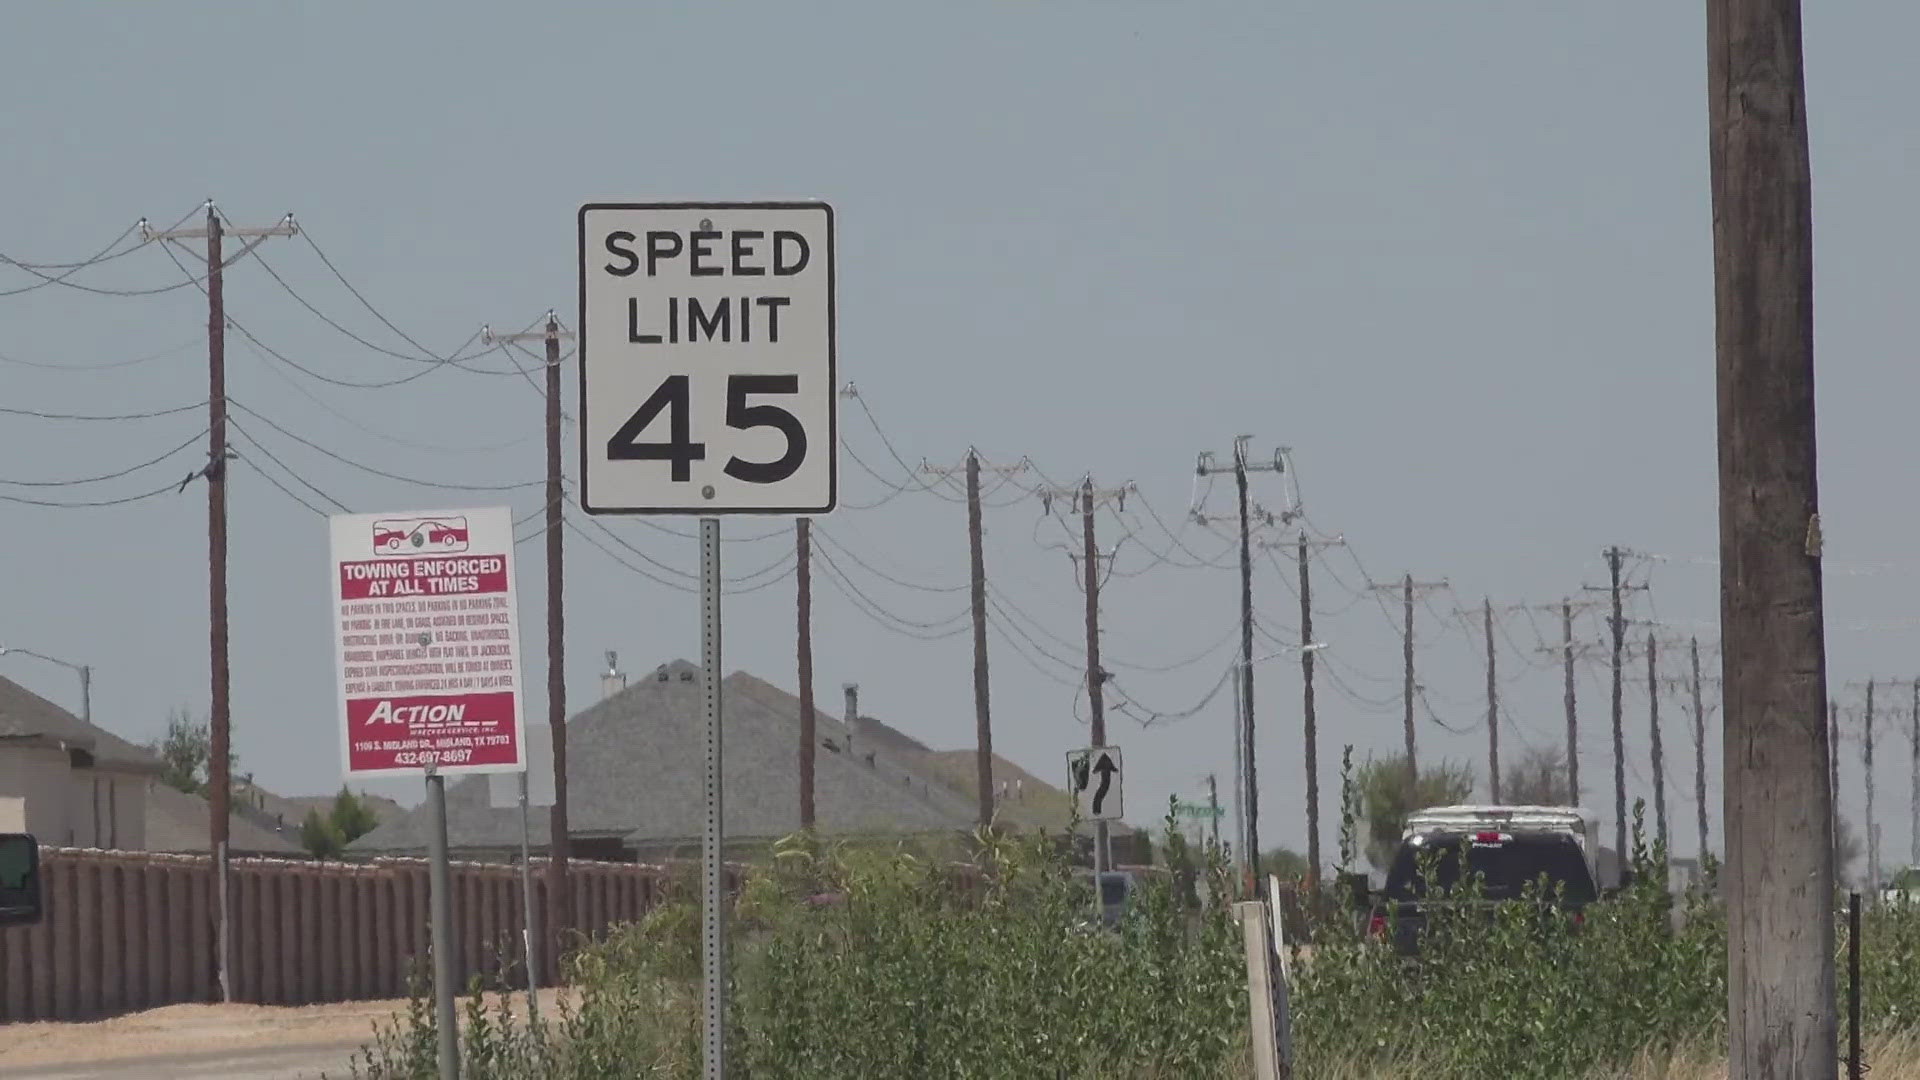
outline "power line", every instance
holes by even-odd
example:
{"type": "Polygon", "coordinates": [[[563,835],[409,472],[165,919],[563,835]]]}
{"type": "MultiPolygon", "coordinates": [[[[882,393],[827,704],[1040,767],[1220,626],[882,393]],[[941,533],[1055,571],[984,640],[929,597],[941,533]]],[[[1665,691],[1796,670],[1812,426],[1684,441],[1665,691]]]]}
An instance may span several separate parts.
{"type": "Polygon", "coordinates": [[[208,403],[205,399],[196,403],[166,409],[135,413],[109,414],[76,414],[56,413],[12,407],[0,406],[0,414],[15,415],[50,420],[95,422],[100,421],[120,421],[149,419],[175,415],[204,408],[208,403]]]}
{"type": "MultiPolygon", "coordinates": [[[[228,422],[247,442],[295,480],[344,513],[351,513],[350,509],[340,501],[308,481],[296,471],[284,463],[240,424],[236,418],[229,417],[228,422]]],[[[255,463],[254,468],[266,476],[265,472],[255,463]]]]}
{"type": "Polygon", "coordinates": [[[382,478],[420,486],[462,491],[509,491],[541,486],[545,481],[533,481],[505,484],[473,484],[423,480],[394,473],[360,463],[294,433],[257,411],[230,396],[229,402],[235,408],[259,420],[283,435],[343,464],[382,478]]]}
{"type": "Polygon", "coordinates": [[[78,501],[66,501],[46,500],[0,493],[0,501],[51,508],[99,508],[125,505],[181,490],[179,483],[169,483],[161,487],[140,494],[113,499],[78,501]]]}
{"type": "Polygon", "coordinates": [[[31,481],[0,478],[0,485],[35,488],[51,488],[77,486],[117,479],[158,464],[176,455],[192,446],[206,434],[208,429],[204,428],[187,440],[155,457],[134,465],[109,473],[89,477],[50,481],[46,480],[31,481]]]}
{"type": "Polygon", "coordinates": [[[44,370],[67,372],[87,372],[119,369],[173,356],[198,346],[200,342],[195,340],[160,351],[125,360],[89,364],[59,363],[24,359],[0,354],[0,362],[44,370]]]}
{"type": "Polygon", "coordinates": [[[249,340],[242,343],[261,361],[264,369],[326,412],[363,433],[393,444],[415,450],[445,453],[475,453],[496,452],[520,446],[540,437],[537,432],[531,432],[499,443],[462,446],[429,443],[402,438],[370,427],[331,405],[299,381],[284,371],[249,340]]]}
{"type": "Polygon", "coordinates": [[[326,511],[315,506],[283,484],[271,474],[257,464],[241,457],[240,460],[252,467],[255,472],[267,480],[269,484],[306,509],[323,518],[329,516],[326,511]]]}

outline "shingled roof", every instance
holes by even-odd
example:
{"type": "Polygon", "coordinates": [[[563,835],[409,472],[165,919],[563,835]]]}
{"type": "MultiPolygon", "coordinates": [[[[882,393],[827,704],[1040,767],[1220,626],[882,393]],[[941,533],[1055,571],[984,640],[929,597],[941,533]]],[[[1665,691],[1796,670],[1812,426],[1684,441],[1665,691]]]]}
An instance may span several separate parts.
{"type": "MultiPolygon", "coordinates": [[[[676,660],[635,681],[629,688],[573,716],[568,722],[569,819],[572,836],[621,839],[634,848],[651,849],[697,843],[701,827],[705,742],[699,667],[676,660]]],[[[816,711],[820,747],[815,770],[816,828],[827,834],[920,834],[971,829],[975,814],[970,800],[916,768],[910,758],[921,744],[870,719],[851,732],[843,721],[816,711]]],[[[794,761],[800,714],[796,698],[750,675],[736,672],[724,681],[724,831],[730,840],[770,840],[798,830],[798,783],[794,761]]],[[[458,850],[517,848],[521,832],[518,808],[490,806],[486,777],[466,777],[448,785],[449,846],[458,850]]],[[[365,855],[425,848],[423,810],[384,822],[349,848],[365,855]]],[[[533,844],[544,848],[548,833],[546,813],[532,814],[533,844]]]]}
{"type": "Polygon", "coordinates": [[[163,767],[158,756],[78,717],[8,679],[0,676],[0,740],[62,746],[88,752],[99,767],[157,775],[163,767]]]}

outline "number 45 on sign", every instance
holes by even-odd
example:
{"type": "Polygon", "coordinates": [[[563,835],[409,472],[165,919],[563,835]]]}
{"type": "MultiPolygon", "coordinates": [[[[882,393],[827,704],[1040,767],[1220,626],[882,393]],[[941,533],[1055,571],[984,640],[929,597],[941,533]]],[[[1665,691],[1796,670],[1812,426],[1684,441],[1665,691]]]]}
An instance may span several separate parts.
{"type": "Polygon", "coordinates": [[[1123,813],[1121,752],[1118,747],[1108,746],[1083,749],[1068,754],[1069,788],[1076,813],[1089,820],[1119,820],[1123,813]]]}

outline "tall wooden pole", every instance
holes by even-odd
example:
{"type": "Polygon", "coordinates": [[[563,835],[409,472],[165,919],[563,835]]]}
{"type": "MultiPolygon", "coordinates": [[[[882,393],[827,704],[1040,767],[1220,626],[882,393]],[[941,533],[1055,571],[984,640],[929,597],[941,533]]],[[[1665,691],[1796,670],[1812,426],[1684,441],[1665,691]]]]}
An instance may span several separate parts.
{"type": "Polygon", "coordinates": [[[547,934],[552,955],[558,962],[572,923],[569,884],[570,831],[568,805],[565,658],[564,555],[561,393],[559,329],[556,317],[549,312],[545,338],[546,517],[547,659],[548,716],[554,779],[554,801],[550,813],[547,934]]]}
{"type": "Polygon", "coordinates": [[[1304,747],[1308,828],[1307,844],[1308,860],[1306,883],[1309,895],[1317,895],[1321,859],[1317,749],[1317,728],[1314,677],[1314,660],[1308,540],[1302,535],[1297,545],[1300,610],[1300,637],[1303,686],[1304,747]]]}
{"type": "Polygon", "coordinates": [[[1655,807],[1656,843],[1665,859],[1670,850],[1666,800],[1663,744],[1659,718],[1659,691],[1657,657],[1658,643],[1654,633],[1650,632],[1647,639],[1647,668],[1649,703],[1650,753],[1655,807]]]}
{"type": "Polygon", "coordinates": [[[204,474],[208,493],[210,646],[210,740],[208,769],[210,840],[215,866],[215,887],[219,890],[216,971],[223,1000],[231,1001],[230,963],[233,949],[229,911],[230,886],[228,876],[231,781],[231,712],[229,649],[227,488],[225,470],[227,455],[227,403],[225,382],[222,224],[217,209],[209,202],[206,216],[209,318],[209,456],[204,474]]]}
{"type": "Polygon", "coordinates": [[[993,758],[987,637],[987,622],[980,465],[977,453],[970,448],[966,465],[970,562],[970,581],[973,645],[973,692],[976,717],[976,776],[979,825],[984,829],[992,824],[994,813],[993,790],[993,758]]]}
{"type": "MultiPolygon", "coordinates": [[[[1100,576],[1095,533],[1095,490],[1090,476],[1083,487],[1082,516],[1084,552],[1084,588],[1086,607],[1086,676],[1090,710],[1092,746],[1099,747],[1107,746],[1104,712],[1104,674],[1100,661],[1099,622],[1099,598],[1100,576]]],[[[1098,875],[1109,869],[1108,826],[1106,820],[1096,820],[1094,854],[1096,890],[1100,887],[1098,875]]]]}
{"type": "Polygon", "coordinates": [[[1486,657],[1486,681],[1489,770],[1489,786],[1492,802],[1498,804],[1502,802],[1499,756],[1498,696],[1493,619],[1490,598],[1484,598],[1483,611],[1486,657]]]}
{"type": "Polygon", "coordinates": [[[1417,783],[1419,774],[1416,753],[1416,733],[1414,719],[1414,702],[1416,687],[1414,670],[1413,619],[1414,590],[1412,577],[1408,572],[1403,583],[1404,622],[1403,631],[1403,732],[1410,784],[1417,783]]]}
{"type": "Polygon", "coordinates": [[[1867,850],[1867,891],[1878,890],[1880,868],[1877,828],[1875,771],[1874,764],[1875,704],[1875,681],[1870,678],[1867,684],[1866,703],[1863,725],[1863,771],[1865,803],[1863,824],[1867,850]]]}
{"type": "Polygon", "coordinates": [[[1582,796],[1579,781],[1579,753],[1573,627],[1573,608],[1570,600],[1562,600],[1564,655],[1564,705],[1567,736],[1568,796],[1569,805],[1580,806],[1582,796]]]}
{"type": "Polygon", "coordinates": [[[1615,851],[1619,866],[1625,867],[1629,859],[1623,717],[1623,688],[1624,618],[1622,604],[1622,551],[1616,546],[1606,550],[1610,579],[1611,614],[1609,620],[1611,635],[1611,711],[1614,784],[1615,851]]]}
{"type": "Polygon", "coordinates": [[[1822,711],[1826,693],[1814,384],[1812,201],[1799,0],[1707,0],[1709,128],[1715,270],[1717,403],[1726,795],[1730,1075],[1747,1080],[1830,1080],[1836,1073],[1833,859],[1822,711]]]}
{"type": "Polygon", "coordinates": [[[1702,696],[1702,683],[1698,638],[1690,640],[1692,717],[1695,752],[1695,787],[1699,850],[1703,859],[1709,851],[1709,821],[1706,790],[1706,754],[1705,723],[1702,696]]]}

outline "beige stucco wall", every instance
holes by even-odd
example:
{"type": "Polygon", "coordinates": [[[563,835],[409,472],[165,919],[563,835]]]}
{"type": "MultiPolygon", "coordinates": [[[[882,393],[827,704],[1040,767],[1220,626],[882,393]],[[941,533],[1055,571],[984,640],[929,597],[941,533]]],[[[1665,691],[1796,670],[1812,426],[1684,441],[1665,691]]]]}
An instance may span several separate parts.
{"type": "Polygon", "coordinates": [[[26,799],[25,828],[44,843],[65,845],[77,842],[78,837],[73,831],[67,752],[54,748],[34,746],[0,746],[0,794],[17,796],[26,799]]]}
{"type": "Polygon", "coordinates": [[[117,848],[121,850],[143,850],[145,845],[145,777],[112,770],[73,769],[67,752],[53,747],[0,747],[0,795],[24,798],[26,830],[48,845],[117,848]]]}

